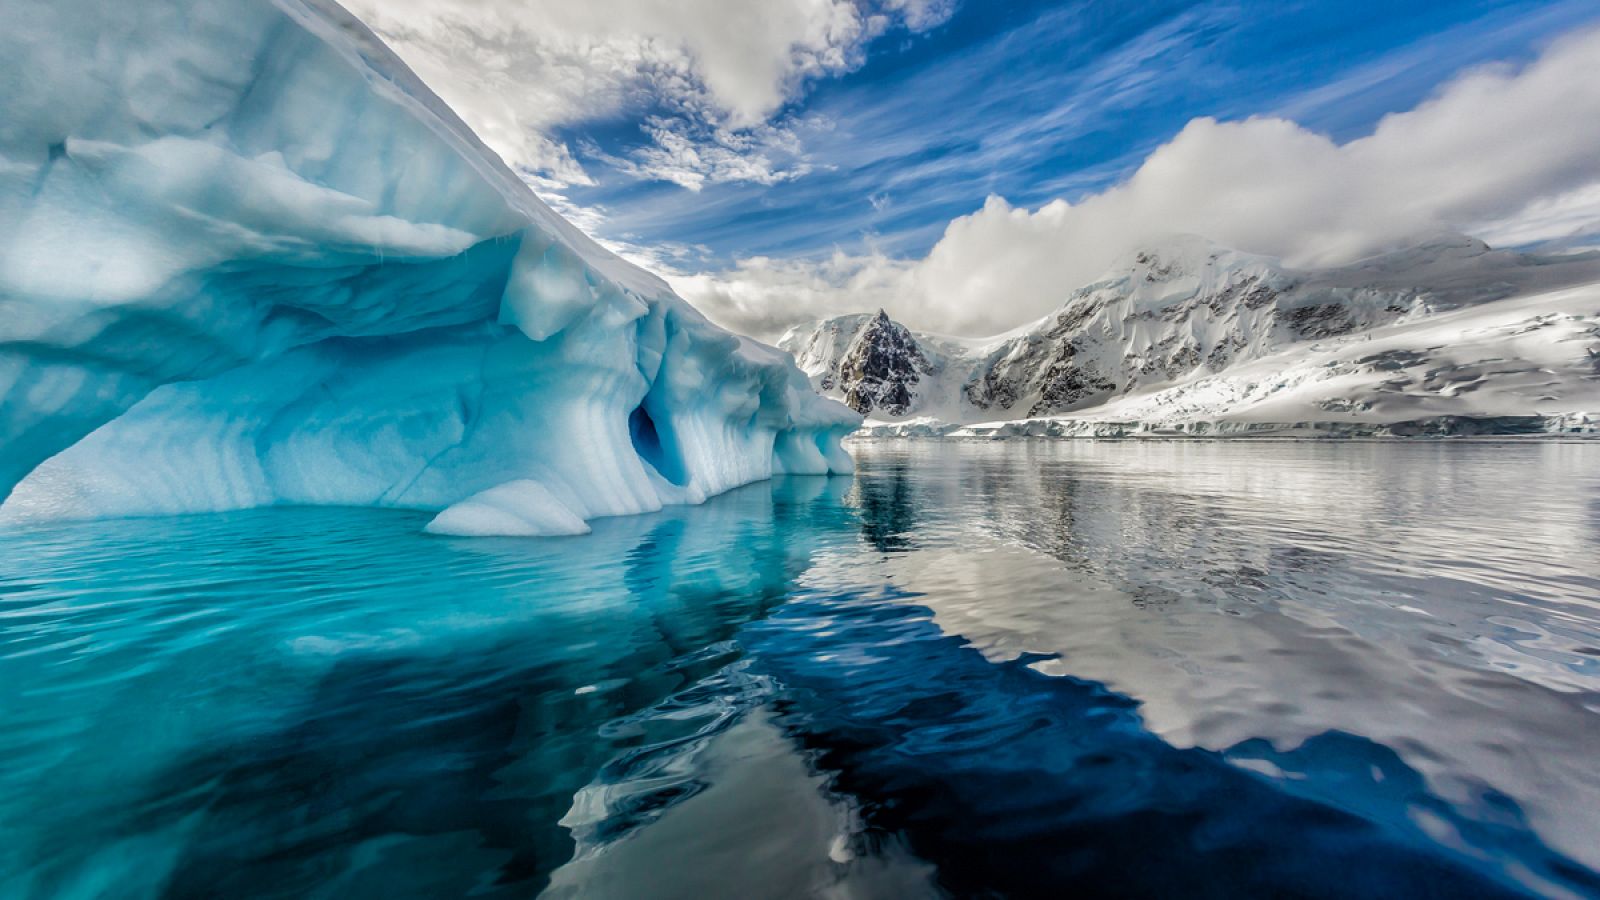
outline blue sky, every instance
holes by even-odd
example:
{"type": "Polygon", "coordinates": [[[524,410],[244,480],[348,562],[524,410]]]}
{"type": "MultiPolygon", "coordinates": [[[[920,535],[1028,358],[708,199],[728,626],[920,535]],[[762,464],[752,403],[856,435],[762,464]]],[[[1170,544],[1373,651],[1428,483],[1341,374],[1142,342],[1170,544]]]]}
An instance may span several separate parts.
{"type": "Polygon", "coordinates": [[[1180,231],[1298,265],[1336,264],[1440,230],[1467,232],[1506,247],[1600,241],[1600,5],[1592,0],[1437,2],[980,2],[972,0],[358,0],[346,0],[556,210],[623,255],[666,276],[675,288],[721,324],[768,339],[811,318],[881,306],[914,325],[961,334],[995,333],[1042,314],[1134,246],[1180,231]]]}
{"type": "Polygon", "coordinates": [[[582,122],[557,130],[598,184],[566,191],[573,202],[606,210],[605,236],[645,245],[694,244],[709,265],[748,255],[802,256],[872,245],[894,254],[926,253],[951,219],[979,208],[991,193],[1024,207],[1095,191],[1127,176],[1153,149],[1199,115],[1233,120],[1256,114],[1282,114],[1341,142],[1368,132],[1383,114],[1412,107],[1458,70],[1486,61],[1529,59],[1552,37],[1600,16],[1597,3],[1453,2],[1145,3],[965,3],[939,28],[919,36],[899,27],[872,42],[861,69],[813,82],[775,118],[792,120],[812,169],[803,176],[773,184],[717,182],[695,190],[617,170],[606,162],[647,141],[638,125],[649,109],[607,122],[582,122]]]}

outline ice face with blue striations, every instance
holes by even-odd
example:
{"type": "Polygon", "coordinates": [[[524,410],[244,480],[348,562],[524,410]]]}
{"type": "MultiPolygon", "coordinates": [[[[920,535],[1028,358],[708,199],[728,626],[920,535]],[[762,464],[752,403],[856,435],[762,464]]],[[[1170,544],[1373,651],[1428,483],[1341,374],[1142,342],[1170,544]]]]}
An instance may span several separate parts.
{"type": "Polygon", "coordinates": [[[181,513],[284,504],[379,505],[443,510],[428,528],[458,535],[581,533],[588,519],[688,503],[773,474],[847,472],[852,464],[839,442],[860,420],[842,405],[815,396],[787,355],[716,328],[654,277],[606,252],[549,209],[361,23],[328,0],[0,1],[7,23],[0,38],[0,480],[0,519],[181,513]]]}

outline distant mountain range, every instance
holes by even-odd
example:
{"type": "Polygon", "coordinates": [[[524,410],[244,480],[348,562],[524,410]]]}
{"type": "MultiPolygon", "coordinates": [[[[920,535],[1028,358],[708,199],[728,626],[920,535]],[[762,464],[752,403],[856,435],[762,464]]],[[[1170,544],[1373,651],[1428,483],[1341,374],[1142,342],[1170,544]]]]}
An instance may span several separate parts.
{"type": "Polygon", "coordinates": [[[1415,434],[1600,433],[1600,253],[1540,256],[1493,249],[1472,238],[1449,235],[1340,268],[1301,271],[1185,236],[1136,253],[1094,283],[1070,291],[1058,311],[1012,332],[989,339],[960,339],[914,332],[880,312],[841,316],[792,329],[780,340],[819,390],[868,416],[869,434],[1038,434],[1042,435],[1283,434],[1372,435],[1415,434]]]}

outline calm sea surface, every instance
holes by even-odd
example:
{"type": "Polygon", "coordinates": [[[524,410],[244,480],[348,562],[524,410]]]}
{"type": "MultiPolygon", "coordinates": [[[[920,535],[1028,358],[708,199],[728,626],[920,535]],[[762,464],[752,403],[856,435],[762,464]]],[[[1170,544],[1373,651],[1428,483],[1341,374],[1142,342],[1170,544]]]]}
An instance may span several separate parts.
{"type": "Polygon", "coordinates": [[[597,522],[592,536],[548,539],[451,539],[420,534],[426,513],[307,508],[42,526],[0,534],[0,897],[548,897],[1287,896],[1600,896],[1600,443],[1017,443],[860,442],[855,478],[791,478],[747,487],[695,508],[597,522]]]}

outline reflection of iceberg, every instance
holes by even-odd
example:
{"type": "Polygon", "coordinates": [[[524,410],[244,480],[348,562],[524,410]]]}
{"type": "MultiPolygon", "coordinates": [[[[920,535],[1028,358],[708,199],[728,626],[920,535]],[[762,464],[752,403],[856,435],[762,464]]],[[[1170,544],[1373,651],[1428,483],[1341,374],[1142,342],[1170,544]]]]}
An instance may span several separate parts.
{"type": "Polygon", "coordinates": [[[583,520],[692,501],[774,473],[848,470],[838,439],[858,420],[841,406],[815,398],[784,355],[718,330],[654,278],[605,252],[549,210],[359,23],[325,0],[206,0],[130,5],[68,0],[18,9],[0,37],[0,82],[9,101],[0,143],[0,486],[8,517],[159,513],[298,503],[444,508],[513,481],[524,486],[481,496],[439,524],[450,531],[578,531],[583,520]]]}
{"type": "MultiPolygon", "coordinates": [[[[643,710],[684,700],[683,688],[709,679],[738,658],[737,628],[782,602],[819,548],[853,540],[852,524],[839,504],[850,478],[779,478],[726,493],[706,505],[596,521],[592,537],[543,541],[425,539],[416,514],[334,509],[269,510],[153,520],[50,523],[0,540],[0,573],[51,573],[49,583],[31,594],[32,636],[7,635],[0,687],[9,727],[0,731],[0,827],[0,896],[92,896],[118,884],[117,896],[254,896],[262,889],[342,896],[465,896],[493,881],[489,896],[532,896],[552,870],[571,859],[575,843],[558,821],[628,736],[598,733],[643,710]],[[59,640],[69,623],[95,640],[59,640]],[[327,572],[352,573],[328,588],[327,572]]],[[[651,741],[691,738],[705,718],[652,719],[651,741]]],[[[743,710],[725,693],[694,698],[743,710]]]]}

